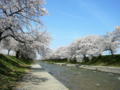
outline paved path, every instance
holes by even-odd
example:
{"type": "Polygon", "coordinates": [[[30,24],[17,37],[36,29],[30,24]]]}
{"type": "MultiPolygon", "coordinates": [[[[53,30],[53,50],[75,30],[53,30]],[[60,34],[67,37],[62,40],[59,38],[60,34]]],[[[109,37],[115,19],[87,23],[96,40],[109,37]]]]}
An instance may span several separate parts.
{"type": "Polygon", "coordinates": [[[67,88],[61,83],[46,71],[38,64],[33,64],[30,72],[24,76],[20,84],[15,90],[70,90],[67,88]]]}
{"type": "Polygon", "coordinates": [[[83,65],[77,64],[73,64],[59,63],[55,63],[55,64],[59,65],[63,66],[62,65],[66,66],[70,66],[74,67],[74,66],[78,68],[83,68],[87,69],[96,70],[107,72],[113,73],[120,74],[120,67],[111,67],[105,66],[101,66],[87,65],[83,65]]]}

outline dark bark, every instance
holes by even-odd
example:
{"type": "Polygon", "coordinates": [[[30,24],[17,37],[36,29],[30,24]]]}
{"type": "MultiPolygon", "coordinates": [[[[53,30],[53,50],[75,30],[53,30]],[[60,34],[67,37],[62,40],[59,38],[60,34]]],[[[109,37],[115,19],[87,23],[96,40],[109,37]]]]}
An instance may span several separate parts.
{"type": "Polygon", "coordinates": [[[20,56],[20,51],[17,51],[16,54],[16,58],[19,58],[20,56]]]}
{"type": "Polygon", "coordinates": [[[112,57],[114,57],[113,50],[111,48],[110,50],[112,57]]]}
{"type": "Polygon", "coordinates": [[[24,54],[21,54],[21,58],[24,59],[26,59],[24,54]]]}
{"type": "Polygon", "coordinates": [[[1,35],[5,32],[0,32],[0,43],[1,41],[1,40],[7,37],[11,37],[9,36],[13,37],[16,41],[23,43],[25,43],[25,41],[22,41],[15,33],[12,29],[11,27],[6,27],[5,30],[9,30],[13,33],[12,34],[8,34],[4,36],[1,35]]]}
{"type": "Polygon", "coordinates": [[[12,50],[10,49],[9,48],[7,56],[8,54],[9,56],[10,51],[12,50]]]}
{"type": "Polygon", "coordinates": [[[84,53],[84,56],[83,54],[85,60],[86,56],[84,53]]]}
{"type": "Polygon", "coordinates": [[[98,59],[100,59],[102,57],[101,54],[99,54],[98,59]]]}
{"type": "Polygon", "coordinates": [[[1,42],[2,32],[0,32],[0,44],[1,42]]]}

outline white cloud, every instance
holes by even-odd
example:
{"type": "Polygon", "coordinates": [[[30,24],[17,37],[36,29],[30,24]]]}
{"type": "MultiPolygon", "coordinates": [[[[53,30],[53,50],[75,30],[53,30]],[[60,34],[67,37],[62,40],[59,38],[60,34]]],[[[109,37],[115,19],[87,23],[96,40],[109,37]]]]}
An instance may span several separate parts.
{"type": "Polygon", "coordinates": [[[78,19],[84,19],[78,16],[72,15],[64,12],[56,11],[54,12],[56,12],[60,14],[61,14],[72,17],[78,19]]]}

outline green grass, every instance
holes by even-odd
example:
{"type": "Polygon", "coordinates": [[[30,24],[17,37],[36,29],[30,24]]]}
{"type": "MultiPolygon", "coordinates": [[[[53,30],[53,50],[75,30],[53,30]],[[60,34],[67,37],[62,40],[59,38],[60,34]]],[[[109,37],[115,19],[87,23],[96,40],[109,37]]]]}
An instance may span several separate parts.
{"type": "MultiPolygon", "coordinates": [[[[118,54],[119,55],[114,55],[114,57],[113,57],[110,55],[105,55],[100,58],[96,57],[93,57],[91,61],[88,61],[84,63],[81,63],[81,64],[94,65],[109,66],[120,67],[120,55],[118,54]]],[[[87,59],[87,58],[86,57],[86,59],[87,59]]]]}
{"type": "Polygon", "coordinates": [[[33,61],[31,60],[17,59],[16,57],[12,56],[11,56],[0,54],[0,90],[14,90],[15,86],[19,83],[16,81],[18,81],[23,77],[25,73],[29,72],[30,66],[32,62],[33,64],[33,61]]]}
{"type": "Polygon", "coordinates": [[[80,63],[76,62],[76,60],[68,62],[67,61],[67,59],[59,60],[61,59],[57,60],[46,60],[42,62],[53,63],[66,63],[76,64],[89,65],[96,65],[105,66],[109,66],[120,67],[120,54],[116,55],[115,54],[113,58],[111,55],[104,55],[100,57],[93,57],[91,61],[90,62],[88,58],[85,58],[85,62],[84,63],[80,63]]]}

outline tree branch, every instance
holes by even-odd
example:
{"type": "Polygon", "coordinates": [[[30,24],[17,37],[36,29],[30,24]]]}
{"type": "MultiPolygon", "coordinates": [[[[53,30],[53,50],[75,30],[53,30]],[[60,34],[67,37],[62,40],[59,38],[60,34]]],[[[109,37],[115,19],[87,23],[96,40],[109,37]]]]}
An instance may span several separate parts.
{"type": "Polygon", "coordinates": [[[13,14],[18,14],[18,12],[22,12],[20,11],[24,10],[25,7],[15,12],[8,15],[9,16],[13,16],[13,14]]]}

